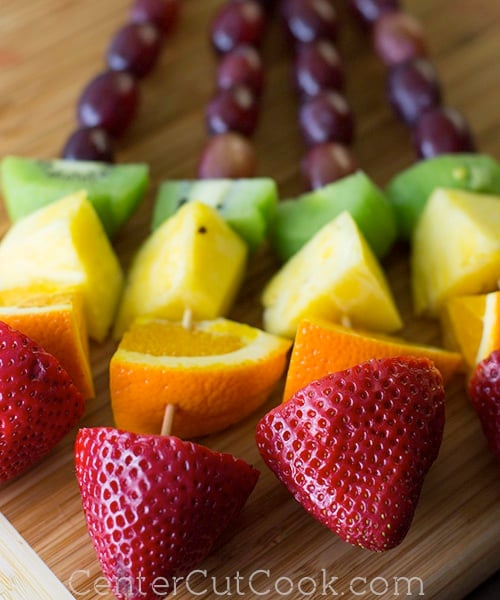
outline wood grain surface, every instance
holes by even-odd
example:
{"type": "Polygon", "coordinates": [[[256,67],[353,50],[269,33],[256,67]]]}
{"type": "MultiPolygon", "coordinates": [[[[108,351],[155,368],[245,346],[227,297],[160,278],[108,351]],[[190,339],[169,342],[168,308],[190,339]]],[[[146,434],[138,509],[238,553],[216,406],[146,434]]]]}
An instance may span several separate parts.
{"type": "MultiPolygon", "coordinates": [[[[203,440],[211,448],[234,453],[261,468],[262,476],[234,534],[200,567],[208,572],[191,579],[191,592],[181,585],[175,595],[181,598],[215,598],[225,595],[228,576],[233,596],[278,598],[335,597],[388,598],[406,596],[406,584],[397,585],[394,578],[421,578],[423,590],[415,579],[410,586],[415,597],[458,600],[500,566],[500,485],[498,468],[492,461],[465,395],[463,381],[457,380],[448,390],[445,438],[440,456],[428,476],[412,528],[400,547],[382,555],[350,547],[317,523],[294,502],[260,460],[252,437],[257,418],[279,400],[281,390],[256,414],[230,430],[203,440]],[[331,588],[322,588],[323,579],[337,578],[331,588]],[[256,570],[270,571],[254,575],[252,592],[247,580],[256,570]],[[237,573],[245,579],[236,588],[237,573]]],[[[9,154],[51,158],[57,156],[75,121],[75,104],[81,90],[92,75],[103,69],[103,55],[111,35],[126,19],[129,0],[2,0],[0,14],[0,157],[9,154]]],[[[153,180],[146,201],[115,242],[125,268],[137,244],[146,237],[157,183],[167,178],[192,177],[205,136],[202,110],[213,90],[214,59],[208,45],[208,29],[212,15],[223,0],[183,0],[180,24],[168,41],[157,69],[143,82],[140,115],[118,145],[119,162],[148,161],[153,180]]],[[[447,102],[463,111],[473,127],[480,150],[500,157],[500,3],[496,0],[408,0],[404,6],[424,23],[433,60],[441,77],[447,102]]],[[[73,471],[74,430],[44,461],[23,476],[0,488],[0,509],[75,596],[84,600],[109,599],[87,534],[73,471]]],[[[384,69],[373,55],[367,37],[353,23],[345,7],[346,0],[337,1],[343,26],[339,46],[347,66],[347,94],[357,116],[356,154],[363,168],[380,184],[414,160],[408,131],[394,118],[385,101],[384,69]]],[[[255,141],[260,159],[259,174],[276,178],[283,198],[300,192],[299,161],[303,150],[297,127],[296,102],[290,87],[288,51],[278,24],[273,22],[264,48],[269,83],[263,99],[262,115],[255,141]]],[[[416,342],[440,342],[436,323],[414,319],[409,298],[407,249],[399,245],[384,263],[405,320],[405,335],[416,342]]],[[[256,325],[261,325],[260,290],[278,264],[265,250],[249,266],[248,275],[231,317],[256,325]]],[[[108,361],[115,347],[111,342],[92,348],[92,364],[98,398],[89,402],[81,425],[112,425],[108,391],[108,361]]],[[[9,225],[1,214],[3,232],[9,225]]]]}

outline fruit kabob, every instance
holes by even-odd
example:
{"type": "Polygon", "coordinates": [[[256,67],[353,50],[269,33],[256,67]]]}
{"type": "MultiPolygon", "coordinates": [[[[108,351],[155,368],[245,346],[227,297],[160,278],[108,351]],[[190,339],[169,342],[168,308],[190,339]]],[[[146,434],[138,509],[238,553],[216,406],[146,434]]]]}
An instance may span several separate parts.
{"type": "MultiPolygon", "coordinates": [[[[144,577],[154,596],[164,594],[165,578],[187,573],[204,558],[223,531],[233,522],[257,482],[258,471],[231,455],[218,453],[170,435],[167,421],[183,435],[198,436],[225,428],[264,402],[283,373],[289,342],[249,327],[221,320],[183,326],[181,332],[158,321],[140,322],[124,341],[139,355],[133,336],[137,334],[145,359],[128,366],[127,391],[131,383],[130,369],[150,368],[149,375],[154,379],[155,365],[146,362],[154,356],[147,347],[148,326],[169,336],[185,334],[187,346],[200,339],[202,354],[214,355],[213,364],[200,365],[198,397],[189,397],[191,412],[175,398],[176,416],[171,415],[173,403],[160,395],[164,417],[162,430],[146,435],[103,428],[84,429],[78,434],[75,455],[78,479],[88,526],[103,568],[117,598],[130,597],[144,577]],[[142,461],[132,480],[116,478],[109,470],[109,452],[116,472],[128,469],[131,446],[142,461]],[[126,561],[130,578],[124,591],[116,561],[126,561]],[[117,538],[117,534],[135,537],[134,551],[130,554],[117,538]],[[120,485],[120,507],[107,492],[120,485]],[[213,394],[205,384],[212,372],[213,394]],[[172,499],[163,493],[165,484],[172,492],[172,499]],[[197,489],[196,493],[179,492],[183,489],[197,489]],[[145,552],[150,566],[144,570],[145,552]],[[226,354],[235,365],[226,365],[226,354]],[[222,403],[210,406],[221,395],[222,403]],[[226,392],[238,384],[232,396],[226,392]],[[128,515],[128,524],[122,521],[122,514],[128,515]],[[162,480],[158,473],[170,473],[162,480]],[[149,556],[153,546],[155,560],[149,556]],[[115,530],[108,526],[112,518],[115,530]]],[[[72,341],[82,351],[75,360],[89,368],[86,330],[99,343],[107,336],[123,287],[123,273],[106,234],[113,235],[128,218],[144,193],[147,174],[142,166],[125,167],[123,195],[115,195],[120,167],[107,167],[101,163],[77,162],[66,170],[67,178],[59,176],[68,163],[32,161],[11,157],[2,165],[12,208],[17,207],[12,195],[22,196],[16,183],[28,169],[47,178],[47,197],[35,196],[41,208],[27,207],[17,213],[15,222],[1,244],[2,289],[7,302],[27,304],[27,321],[54,298],[54,293],[69,296],[72,341]],[[77,191],[85,178],[95,174],[104,180],[89,193],[77,191]]],[[[170,296],[190,311],[207,310],[211,319],[228,308],[235,295],[244,270],[248,247],[212,208],[191,203],[168,224],[170,245],[189,243],[192,261],[171,266],[188,279],[170,296]],[[220,263],[225,262],[225,281],[208,269],[203,284],[203,260],[195,271],[200,252],[220,263]],[[228,265],[227,252],[233,259],[228,265]]],[[[15,376],[13,380],[31,393],[16,414],[40,409],[40,418],[35,426],[22,415],[9,440],[2,477],[3,481],[23,473],[50,450],[82,417],[85,397],[74,388],[64,394],[70,378],[60,363],[51,357],[54,366],[50,372],[40,356],[40,400],[34,383],[26,388],[15,376]],[[16,438],[36,436],[40,443],[36,449],[29,445],[10,466],[6,463],[19,453],[16,438]],[[54,394],[52,405],[43,408],[45,394],[54,394]]],[[[103,93],[130,90],[117,73],[108,72],[92,81],[80,99],[80,119],[83,125],[70,139],[64,153],[100,152],[102,136],[95,123],[84,121],[94,100],[102,109],[103,93]]],[[[123,101],[125,114],[101,112],[100,128],[114,135],[132,119],[132,103],[111,93],[111,103],[123,101]]],[[[175,347],[171,369],[161,369],[160,384],[172,374],[180,376],[177,391],[196,378],[196,363],[184,365],[175,359],[175,347]]],[[[147,28],[129,25],[114,38],[108,58],[112,71],[117,53],[147,28]]],[[[123,343],[113,362],[118,373],[129,357],[123,343]]],[[[5,347],[17,333],[5,328],[2,339],[5,347]]],[[[69,364],[75,357],[57,348],[62,363],[69,364]]],[[[61,332],[54,330],[45,337],[55,345],[61,332]]],[[[142,403],[148,392],[140,378],[142,403]]],[[[38,377],[37,363],[33,364],[33,377],[38,377]]],[[[94,394],[90,385],[85,398],[94,394]]],[[[32,342],[23,337],[24,348],[32,342]]],[[[24,349],[23,360],[31,358],[24,349]]],[[[139,1],[135,8],[148,5],[139,1]]]]}
{"type": "MultiPolygon", "coordinates": [[[[422,462],[420,464],[416,458],[415,466],[419,473],[419,477],[415,478],[415,487],[412,491],[412,496],[414,499],[418,496],[419,486],[422,483],[420,478],[424,475],[429,466],[429,461],[432,462],[432,459],[437,452],[437,448],[439,447],[439,432],[440,406],[442,403],[440,399],[441,391],[439,379],[433,370],[429,366],[422,363],[417,364],[413,363],[407,364],[397,364],[388,362],[378,366],[369,368],[377,368],[383,370],[387,368],[387,370],[392,363],[394,369],[406,372],[414,373],[416,369],[422,367],[424,372],[429,376],[429,381],[423,386],[422,391],[428,390],[427,386],[431,387],[435,396],[431,396],[435,402],[437,409],[434,415],[429,420],[429,429],[432,429],[433,448],[434,448],[433,452],[428,454],[427,458],[422,462]]],[[[81,451],[77,459],[84,467],[88,467],[88,471],[92,471],[92,473],[87,473],[89,479],[84,479],[86,471],[82,466],[82,481],[84,481],[82,489],[84,490],[93,485],[91,479],[94,475],[98,477],[101,468],[106,469],[106,462],[103,457],[99,456],[95,450],[95,446],[92,445],[94,440],[90,441],[86,440],[84,434],[82,433],[83,442],[85,445],[85,449],[81,451]],[[96,459],[96,463],[92,463],[92,467],[89,466],[90,462],[89,455],[95,456],[97,454],[98,458],[96,459]]],[[[139,434],[136,436],[131,435],[126,439],[122,440],[117,437],[115,431],[96,431],[91,433],[93,434],[98,442],[98,446],[105,448],[107,441],[107,435],[111,436],[112,442],[118,453],[125,455],[125,451],[128,451],[131,444],[140,443],[139,434]]],[[[137,336],[136,335],[135,341],[139,338],[143,338],[147,336],[149,326],[149,330],[156,329],[155,336],[160,328],[155,321],[150,321],[148,324],[147,320],[145,323],[139,323],[139,326],[145,325],[145,329],[144,327],[141,334],[140,330],[137,336]]],[[[201,225],[198,221],[196,232],[203,240],[207,232],[211,233],[214,222],[210,220],[210,228],[208,228],[205,220],[201,225]]],[[[269,442],[264,441],[259,444],[263,453],[278,449],[278,440],[272,440],[269,442]]],[[[397,535],[391,539],[390,543],[394,545],[395,540],[400,541],[402,532],[405,530],[404,524],[400,526],[398,521],[397,535]]],[[[189,209],[195,215],[197,211],[199,212],[205,210],[200,208],[194,201],[189,209]]],[[[351,230],[355,230],[356,228],[345,214],[343,214],[341,219],[348,222],[351,230]]],[[[87,498],[86,501],[88,503],[90,513],[96,507],[92,503],[92,498],[87,498]]],[[[95,524],[97,535],[100,535],[103,531],[98,528],[102,527],[102,523],[97,523],[95,524]]],[[[192,302],[186,302],[184,299],[181,304],[182,312],[184,312],[186,305],[192,305],[192,302]]],[[[385,540],[386,546],[380,541],[375,549],[380,549],[384,547],[387,547],[387,540],[385,540]]],[[[344,307],[339,312],[340,316],[344,317],[348,316],[344,307]]],[[[191,233],[195,232],[195,228],[193,226],[196,222],[196,220],[190,222],[191,233]]],[[[115,533],[119,536],[123,531],[123,527],[118,527],[115,533]]],[[[353,512],[352,515],[353,520],[356,520],[356,515],[360,517],[360,512],[353,512]]],[[[297,401],[290,405],[289,411],[293,405],[295,411],[301,409],[296,407],[297,401]]],[[[187,210],[183,212],[181,211],[177,213],[177,216],[183,216],[187,214],[187,210]]],[[[328,381],[322,385],[326,386],[321,391],[322,394],[326,388],[328,390],[328,381]]],[[[123,346],[120,350],[127,352],[131,349],[123,346]]],[[[129,332],[132,334],[132,345],[134,342],[134,333],[133,329],[129,332]]],[[[234,213],[234,208],[232,208],[233,214],[237,222],[237,210],[235,215],[234,213]]],[[[387,298],[383,298],[385,303],[390,305],[392,301],[387,302],[387,298]]],[[[261,427],[261,431],[265,432],[265,426],[264,423],[261,427]]],[[[417,448],[415,451],[415,456],[421,453],[417,448]]],[[[167,460],[170,455],[168,455],[166,444],[165,448],[167,460]]],[[[409,511],[405,515],[406,519],[412,511],[409,511]]],[[[140,448],[138,452],[142,452],[142,445],[139,444],[140,448]]],[[[346,415],[339,413],[340,419],[346,415]]],[[[336,422],[332,421],[332,427],[334,427],[336,422]]],[[[184,239],[189,239],[189,235],[186,235],[184,239]]],[[[184,244],[180,244],[180,248],[184,248],[184,244]]],[[[240,483],[237,482],[236,487],[240,487],[240,483]]],[[[140,527],[142,523],[138,523],[136,527],[140,527]]],[[[200,261],[202,266],[207,263],[200,261]]],[[[231,203],[227,203],[226,208],[231,205],[231,203]]],[[[429,407],[421,407],[419,409],[425,409],[429,407]]],[[[366,538],[363,544],[367,545],[366,538]]],[[[381,285],[381,289],[383,290],[385,286],[381,285]]],[[[247,472],[247,476],[250,480],[251,478],[247,472]]],[[[198,190],[199,195],[204,195],[198,190]]],[[[397,500],[397,496],[395,496],[395,503],[397,500]]],[[[408,432],[411,438],[411,431],[408,432]]],[[[107,547],[103,552],[108,551],[107,547]]],[[[179,204],[184,204],[184,202],[179,202],[179,204]]],[[[211,214],[211,218],[216,219],[211,214]]],[[[189,218],[185,220],[189,223],[189,218]]],[[[285,410],[286,405],[284,405],[283,410],[285,410]]],[[[385,414],[382,410],[380,414],[385,414]]],[[[147,460],[147,455],[143,457],[147,460]]],[[[354,539],[350,533],[351,537],[349,539],[354,539]]],[[[181,552],[185,552],[184,547],[181,552]]],[[[239,255],[236,251],[235,256],[239,255]]],[[[356,233],[359,239],[359,233],[356,233]]],[[[266,437],[265,433],[261,434],[266,437]]],[[[182,197],[178,199],[182,201],[182,197]]],[[[229,208],[227,212],[231,212],[229,208]]],[[[325,391],[324,395],[328,395],[325,391]]],[[[188,556],[187,552],[184,556],[188,556]]],[[[366,442],[370,444],[370,441],[366,442]]],[[[332,460],[332,464],[335,465],[332,460]]],[[[339,507],[343,509],[343,506],[339,507]]],[[[121,548],[117,549],[121,551],[121,548]]],[[[312,408],[317,408],[316,406],[312,408]]],[[[161,225],[159,229],[161,229],[161,225]]],[[[372,375],[373,371],[371,371],[372,375]]],[[[153,498],[154,494],[151,498],[153,498]]],[[[361,539],[363,539],[361,535],[361,539]]],[[[258,210],[257,215],[258,217],[258,210]]]]}
{"type": "MultiPolygon", "coordinates": [[[[420,454],[419,445],[410,442],[411,463],[420,473],[412,478],[415,488],[397,487],[404,477],[393,464],[391,452],[378,442],[376,450],[386,457],[391,475],[370,472],[369,463],[377,464],[378,456],[372,456],[376,424],[364,416],[380,409],[384,435],[390,438],[392,424],[400,427],[399,434],[419,437],[403,430],[399,414],[391,417],[394,402],[375,389],[386,367],[396,377],[405,360],[363,363],[357,361],[375,357],[419,354],[423,350],[395,339],[382,341],[350,328],[364,318],[363,326],[372,329],[382,326],[389,313],[370,297],[348,277],[350,265],[342,251],[348,240],[334,231],[334,224],[342,220],[341,216],[326,224],[289,259],[263,292],[264,316],[268,330],[295,337],[283,403],[260,421],[257,430],[258,447],[266,463],[305,509],[346,541],[379,551],[399,544],[407,532],[426,467],[421,471],[420,458],[435,460],[441,442],[444,413],[420,424],[430,451],[420,454]],[[346,350],[346,356],[332,357],[332,349],[346,350]],[[309,285],[322,299],[304,291],[309,285]],[[328,321],[346,322],[348,329],[328,321]],[[343,359],[348,370],[338,372],[343,359]],[[385,402],[383,408],[377,406],[376,397],[385,402]],[[394,484],[388,487],[383,483],[390,479],[394,484]],[[379,506],[384,495],[384,508],[379,506]]],[[[484,194],[490,191],[499,193],[495,183],[499,164],[489,157],[457,154],[427,160],[397,177],[389,186],[399,218],[412,236],[413,287],[417,310],[437,316],[446,307],[442,327],[449,331],[450,307],[446,301],[455,300],[453,311],[454,327],[464,341],[464,315],[473,305],[478,318],[487,302],[492,308],[497,296],[454,298],[464,294],[479,294],[486,278],[490,289],[498,287],[498,262],[495,257],[499,235],[487,224],[488,215],[497,214],[498,199],[484,194]],[[463,272],[471,237],[476,239],[474,257],[463,272]],[[483,255],[479,248],[491,245],[491,254],[483,255]]],[[[415,149],[423,159],[444,153],[469,151],[474,148],[466,122],[452,109],[438,107],[440,99],[429,65],[414,58],[424,53],[412,19],[397,12],[392,3],[357,2],[358,8],[369,5],[391,12],[375,24],[374,41],[378,52],[390,66],[389,89],[393,106],[414,128],[415,149]]],[[[495,386],[498,352],[480,362],[468,390],[494,455],[498,455],[499,396],[487,391],[488,379],[495,386]]],[[[449,376],[462,369],[460,355],[439,350],[433,358],[449,376]]],[[[481,357],[489,356],[485,348],[494,349],[494,341],[484,325],[480,343],[475,344],[473,368],[481,357]]],[[[300,207],[289,205],[289,223],[299,224],[300,207]]],[[[312,207],[319,194],[310,194],[299,200],[312,207]]],[[[356,274],[367,283],[370,279],[357,263],[356,274]]],[[[440,377],[429,386],[442,391],[440,377]]],[[[401,388],[391,397],[409,398],[401,388]]],[[[422,408],[413,407],[411,420],[417,418],[422,408]]],[[[372,284],[366,286],[375,294],[378,286],[372,284]]],[[[433,351],[424,347],[423,353],[429,357],[433,351]]]]}

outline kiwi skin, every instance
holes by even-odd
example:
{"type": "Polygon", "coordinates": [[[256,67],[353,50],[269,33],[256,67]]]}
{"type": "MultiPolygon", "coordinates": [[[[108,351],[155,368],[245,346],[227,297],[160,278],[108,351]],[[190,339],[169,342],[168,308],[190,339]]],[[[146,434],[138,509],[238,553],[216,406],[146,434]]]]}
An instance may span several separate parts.
{"type": "Polygon", "coordinates": [[[419,162],[396,175],[389,183],[386,189],[388,197],[394,208],[400,238],[407,240],[411,239],[415,227],[429,197],[436,188],[441,187],[494,195],[500,195],[500,164],[489,155],[469,154],[450,154],[436,157],[419,162]]]}
{"type": "Polygon", "coordinates": [[[271,224],[270,233],[270,242],[278,257],[284,262],[290,258],[325,225],[346,210],[351,214],[376,256],[381,259],[389,252],[396,238],[396,223],[393,209],[385,195],[370,179],[364,172],[359,171],[333,183],[293,199],[281,201],[277,208],[275,217],[271,224]]]}
{"type": "Polygon", "coordinates": [[[5,206],[10,219],[14,222],[42,207],[65,196],[82,190],[86,191],[89,200],[93,205],[109,237],[113,238],[135,211],[142,200],[149,185],[149,170],[146,164],[111,165],[91,161],[41,160],[22,157],[8,156],[3,159],[0,165],[0,175],[5,206]]]}
{"type": "Polygon", "coordinates": [[[197,200],[214,208],[218,211],[232,229],[246,242],[250,252],[255,252],[263,242],[267,235],[269,224],[274,215],[278,199],[277,185],[271,178],[255,178],[253,179],[210,179],[198,181],[192,180],[167,180],[160,185],[154,208],[152,226],[153,231],[157,228],[181,206],[187,202],[197,200]]]}

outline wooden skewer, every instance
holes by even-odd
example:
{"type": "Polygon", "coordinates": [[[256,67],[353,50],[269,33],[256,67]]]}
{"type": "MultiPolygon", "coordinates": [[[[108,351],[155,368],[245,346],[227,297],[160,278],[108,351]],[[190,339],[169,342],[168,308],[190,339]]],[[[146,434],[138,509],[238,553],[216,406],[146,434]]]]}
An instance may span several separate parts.
{"type": "Polygon", "coordinates": [[[171,433],[173,421],[175,414],[176,410],[176,406],[173,404],[166,404],[165,409],[161,430],[161,436],[169,436],[171,433]]]}
{"type": "MultiPolygon", "coordinates": [[[[173,404],[166,404],[161,429],[161,435],[166,436],[170,435],[176,410],[176,406],[173,404]]],[[[191,308],[187,307],[184,311],[181,323],[183,327],[187,330],[191,330],[193,326],[193,316],[191,308]]]]}
{"type": "Polygon", "coordinates": [[[348,328],[352,328],[352,322],[348,315],[344,314],[342,316],[340,321],[342,326],[348,328]]]}
{"type": "Polygon", "coordinates": [[[182,319],[182,325],[185,329],[190,330],[192,329],[193,325],[193,318],[192,309],[188,307],[184,310],[184,311],[182,319]]]}

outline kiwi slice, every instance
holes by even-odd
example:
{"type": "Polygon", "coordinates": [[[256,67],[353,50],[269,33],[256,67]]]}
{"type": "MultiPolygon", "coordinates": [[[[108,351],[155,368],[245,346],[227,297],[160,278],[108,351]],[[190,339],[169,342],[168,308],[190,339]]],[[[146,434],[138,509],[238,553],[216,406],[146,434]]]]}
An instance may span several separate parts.
{"type": "Polygon", "coordinates": [[[134,212],[145,194],[149,181],[148,165],[142,164],[111,165],[104,163],[88,161],[54,160],[40,160],[21,157],[8,156],[2,160],[0,167],[4,200],[10,220],[15,221],[60,198],[80,190],[85,190],[103,224],[108,235],[112,238],[134,212]]]}
{"type": "Polygon", "coordinates": [[[388,253],[396,237],[396,222],[392,207],[385,195],[361,170],[354,174],[316,190],[302,195],[297,198],[283,201],[278,205],[275,218],[271,225],[270,234],[270,241],[278,256],[285,261],[297,252],[315,233],[345,210],[350,213],[377,257],[381,258],[388,253]]]}
{"type": "Polygon", "coordinates": [[[410,239],[417,222],[430,195],[437,187],[459,189],[479,193],[500,195],[500,164],[489,155],[469,154],[450,154],[436,157],[419,162],[395,176],[389,183],[386,190],[388,197],[394,208],[400,236],[405,239],[410,239]]]}
{"type": "Polygon", "coordinates": [[[152,225],[154,231],[181,206],[187,202],[195,200],[218,210],[229,226],[245,240],[251,252],[255,251],[266,237],[269,224],[274,215],[278,199],[278,194],[275,182],[269,178],[247,179],[167,180],[160,185],[154,209],[152,225]]]}

